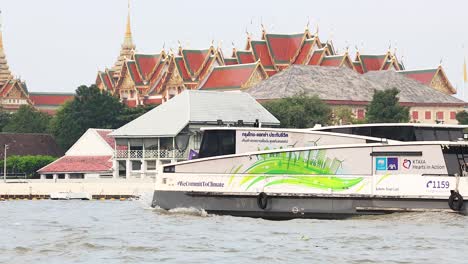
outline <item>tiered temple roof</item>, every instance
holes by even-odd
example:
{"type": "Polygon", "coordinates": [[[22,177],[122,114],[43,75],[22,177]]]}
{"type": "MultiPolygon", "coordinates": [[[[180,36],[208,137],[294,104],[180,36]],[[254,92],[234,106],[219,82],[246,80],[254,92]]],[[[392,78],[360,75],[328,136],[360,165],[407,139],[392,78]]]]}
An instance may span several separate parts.
{"type": "Polygon", "coordinates": [[[127,105],[133,106],[151,103],[161,103],[186,89],[221,90],[235,90],[246,89],[288,68],[292,65],[309,65],[329,67],[346,67],[358,73],[363,74],[374,71],[395,71],[447,94],[453,94],[457,92],[450,83],[441,67],[429,70],[418,70],[408,71],[390,50],[385,53],[374,55],[356,52],[355,59],[351,59],[348,50],[343,53],[338,54],[334,48],[332,41],[322,42],[318,35],[318,31],[312,34],[307,27],[304,32],[292,34],[268,34],[262,25],[261,38],[253,39],[251,34],[247,33],[247,40],[244,50],[238,50],[234,46],[230,57],[225,57],[220,47],[214,48],[213,43],[206,49],[186,49],[179,43],[178,51],[167,54],[163,51],[159,54],[135,54],[135,46],[131,40],[130,21],[130,16],[127,16],[127,32],[118,62],[112,69],[99,72],[96,81],[97,85],[102,89],[117,93],[127,105]]]}

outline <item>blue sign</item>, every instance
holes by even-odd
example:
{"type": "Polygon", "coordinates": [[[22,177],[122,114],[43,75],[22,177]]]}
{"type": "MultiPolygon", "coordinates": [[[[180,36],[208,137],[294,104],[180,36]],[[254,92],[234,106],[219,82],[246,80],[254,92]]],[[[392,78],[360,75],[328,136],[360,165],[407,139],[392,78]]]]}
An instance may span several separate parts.
{"type": "Polygon", "coordinates": [[[387,158],[387,170],[398,170],[398,159],[397,157],[393,157],[391,158],[387,158]]]}
{"type": "Polygon", "coordinates": [[[387,158],[376,158],[376,170],[383,171],[387,170],[387,158]]]}

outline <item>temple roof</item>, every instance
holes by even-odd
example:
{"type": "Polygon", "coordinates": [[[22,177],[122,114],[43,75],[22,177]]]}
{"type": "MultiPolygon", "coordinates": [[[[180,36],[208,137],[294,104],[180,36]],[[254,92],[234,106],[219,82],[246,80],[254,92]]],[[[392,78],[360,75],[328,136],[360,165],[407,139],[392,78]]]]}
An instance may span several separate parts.
{"type": "Polygon", "coordinates": [[[301,48],[299,53],[295,60],[294,64],[303,64],[307,63],[307,59],[308,59],[311,52],[313,51],[315,43],[316,38],[312,38],[310,39],[306,39],[303,44],[302,48],[301,48]]]}
{"type": "Polygon", "coordinates": [[[257,63],[250,63],[252,64],[247,64],[227,66],[223,66],[215,67],[204,83],[200,87],[201,90],[218,89],[239,89],[243,88],[244,84],[247,83],[252,76],[255,71],[261,66],[257,63]]]}
{"type": "Polygon", "coordinates": [[[273,61],[276,65],[281,64],[290,64],[295,58],[298,54],[302,45],[302,44],[306,37],[306,33],[301,33],[297,34],[265,34],[266,39],[273,61]]]}
{"type": "Polygon", "coordinates": [[[239,64],[243,64],[254,63],[256,60],[252,51],[248,50],[249,51],[236,51],[236,56],[239,63],[239,64]]]}
{"type": "Polygon", "coordinates": [[[383,90],[390,89],[397,87],[400,91],[399,97],[401,102],[410,105],[451,105],[464,106],[466,103],[456,98],[424,85],[403,76],[395,71],[375,71],[362,75],[346,67],[326,67],[294,65],[293,66],[260,83],[247,90],[254,98],[261,100],[268,100],[289,97],[297,94],[304,93],[308,95],[316,95],[323,100],[330,102],[336,102],[354,104],[365,104],[371,101],[375,90],[383,90]]]}
{"type": "Polygon", "coordinates": [[[251,47],[254,54],[256,60],[260,60],[260,61],[265,69],[270,69],[275,70],[275,66],[272,60],[267,44],[267,42],[263,40],[259,40],[261,41],[251,41],[251,47]]]}
{"type": "Polygon", "coordinates": [[[111,69],[112,70],[114,74],[113,78],[119,78],[121,73],[121,70],[125,61],[129,59],[133,59],[133,58],[135,51],[136,46],[133,42],[130,20],[130,7],[129,7],[127,16],[126,29],[123,42],[121,46],[120,54],[119,55],[114,65],[111,69]]]}
{"type": "Polygon", "coordinates": [[[0,21],[0,86],[13,77],[12,76],[12,75],[7,62],[5,53],[4,49],[2,31],[2,26],[0,21]]]}
{"type": "Polygon", "coordinates": [[[435,80],[439,77],[443,83],[444,86],[447,91],[447,93],[454,94],[457,92],[456,90],[450,82],[446,75],[444,69],[440,65],[436,68],[431,69],[411,70],[406,70],[398,71],[398,73],[402,74],[421,83],[431,87],[435,87],[436,85],[435,80]]]}
{"type": "Polygon", "coordinates": [[[35,92],[31,92],[30,94],[29,92],[29,97],[33,103],[33,104],[38,106],[42,105],[53,106],[58,106],[63,104],[66,102],[74,99],[75,94],[71,93],[53,93],[35,92]]]}
{"type": "Polygon", "coordinates": [[[211,47],[210,49],[201,50],[185,49],[182,50],[181,54],[185,63],[187,69],[191,76],[194,77],[199,74],[202,69],[204,65],[207,61],[212,53],[211,47]]]}

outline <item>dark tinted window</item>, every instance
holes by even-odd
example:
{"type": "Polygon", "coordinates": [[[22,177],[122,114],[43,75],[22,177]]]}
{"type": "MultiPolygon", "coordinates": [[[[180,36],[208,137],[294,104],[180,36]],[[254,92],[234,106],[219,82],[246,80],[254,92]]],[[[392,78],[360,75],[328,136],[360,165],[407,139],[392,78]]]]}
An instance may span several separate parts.
{"type": "Polygon", "coordinates": [[[204,132],[204,133],[198,157],[200,158],[218,156],[222,155],[235,154],[235,130],[208,130],[204,132]]]}

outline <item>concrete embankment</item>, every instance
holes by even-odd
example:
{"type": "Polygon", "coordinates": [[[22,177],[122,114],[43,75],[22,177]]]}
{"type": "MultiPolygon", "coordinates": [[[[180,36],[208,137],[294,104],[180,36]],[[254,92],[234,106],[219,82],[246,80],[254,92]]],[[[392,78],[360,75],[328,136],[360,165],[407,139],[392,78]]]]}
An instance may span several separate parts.
{"type": "Polygon", "coordinates": [[[49,198],[50,193],[59,192],[85,192],[91,194],[94,199],[123,199],[137,197],[144,193],[151,193],[154,189],[154,178],[145,178],[143,179],[100,179],[78,180],[10,180],[0,182],[0,199],[42,199],[49,198]]]}

